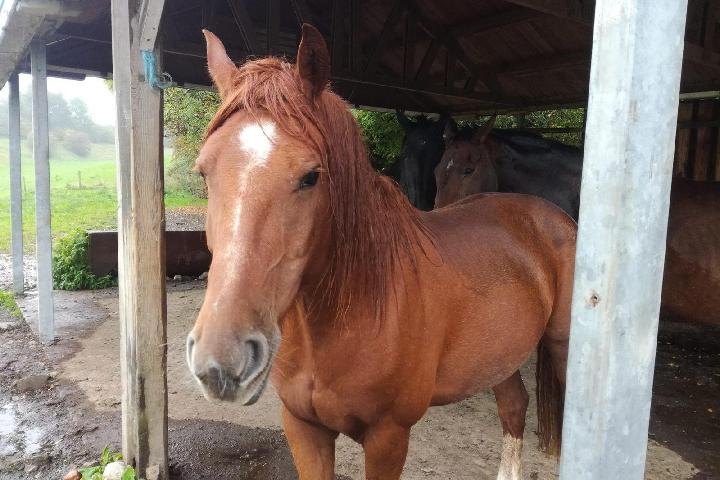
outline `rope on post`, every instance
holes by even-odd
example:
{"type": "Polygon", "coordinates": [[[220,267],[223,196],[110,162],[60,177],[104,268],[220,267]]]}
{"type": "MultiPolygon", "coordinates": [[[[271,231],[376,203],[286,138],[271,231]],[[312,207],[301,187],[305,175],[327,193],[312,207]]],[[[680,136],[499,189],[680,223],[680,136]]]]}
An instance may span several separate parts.
{"type": "Polygon", "coordinates": [[[163,72],[158,72],[157,63],[157,57],[154,51],[141,50],[141,54],[144,66],[145,78],[149,85],[154,88],[165,89],[176,85],[169,73],[163,72]]]}

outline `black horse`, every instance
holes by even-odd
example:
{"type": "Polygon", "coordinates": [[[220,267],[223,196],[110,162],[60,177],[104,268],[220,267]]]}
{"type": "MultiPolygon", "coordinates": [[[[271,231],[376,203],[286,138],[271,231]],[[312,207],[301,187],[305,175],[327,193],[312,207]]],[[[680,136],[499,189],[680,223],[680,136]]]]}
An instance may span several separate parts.
{"type": "Polygon", "coordinates": [[[437,122],[422,116],[417,117],[415,121],[411,120],[400,111],[396,111],[398,121],[405,131],[405,137],[400,157],[396,162],[384,169],[383,173],[394,179],[401,187],[413,205],[417,208],[424,210],[431,210],[434,205],[436,190],[434,171],[442,156],[444,150],[443,133],[448,117],[443,114],[437,122]]]}

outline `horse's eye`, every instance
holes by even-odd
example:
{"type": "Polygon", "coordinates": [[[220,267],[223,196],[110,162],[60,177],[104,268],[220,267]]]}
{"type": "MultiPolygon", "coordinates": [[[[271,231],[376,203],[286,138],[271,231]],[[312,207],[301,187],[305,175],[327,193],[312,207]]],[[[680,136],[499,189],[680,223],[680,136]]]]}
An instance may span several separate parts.
{"type": "Polygon", "coordinates": [[[317,183],[319,176],[319,171],[312,171],[304,175],[300,181],[299,189],[309,188],[313,186],[317,183]]]}
{"type": "Polygon", "coordinates": [[[470,175],[474,172],[474,168],[468,167],[466,168],[465,168],[463,172],[463,176],[467,176],[470,175]]]}

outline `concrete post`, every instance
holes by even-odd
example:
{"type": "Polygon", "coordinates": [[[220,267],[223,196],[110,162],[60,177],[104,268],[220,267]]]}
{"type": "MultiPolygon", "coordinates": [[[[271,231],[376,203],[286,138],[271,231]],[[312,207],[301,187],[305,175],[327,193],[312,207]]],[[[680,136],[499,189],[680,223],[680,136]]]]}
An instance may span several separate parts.
{"type": "Polygon", "coordinates": [[[19,97],[19,84],[18,73],[10,75],[9,84],[9,153],[10,175],[11,231],[11,246],[13,277],[13,292],[21,295],[24,291],[23,248],[22,191],[21,158],[20,106],[19,97]]]}
{"type": "Polygon", "coordinates": [[[54,341],[55,336],[54,325],[54,307],[52,287],[52,249],[51,226],[50,189],[48,110],[46,58],[46,50],[43,40],[35,40],[31,43],[32,103],[33,153],[35,168],[36,235],[37,280],[38,298],[38,328],[41,341],[48,343],[54,341]]]}

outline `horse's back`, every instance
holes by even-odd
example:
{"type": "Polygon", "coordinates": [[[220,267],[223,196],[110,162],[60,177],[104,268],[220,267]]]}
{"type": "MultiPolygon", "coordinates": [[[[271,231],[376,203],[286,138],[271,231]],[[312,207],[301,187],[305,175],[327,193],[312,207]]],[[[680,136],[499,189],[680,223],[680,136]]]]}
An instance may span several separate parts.
{"type": "Polygon", "coordinates": [[[676,178],[673,182],[668,228],[666,259],[663,286],[663,306],[665,312],[680,319],[706,323],[720,324],[720,253],[720,182],[697,182],[676,178]]]}

